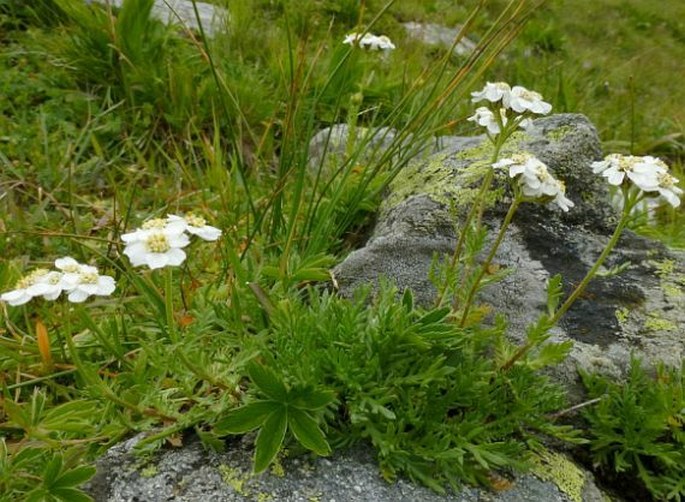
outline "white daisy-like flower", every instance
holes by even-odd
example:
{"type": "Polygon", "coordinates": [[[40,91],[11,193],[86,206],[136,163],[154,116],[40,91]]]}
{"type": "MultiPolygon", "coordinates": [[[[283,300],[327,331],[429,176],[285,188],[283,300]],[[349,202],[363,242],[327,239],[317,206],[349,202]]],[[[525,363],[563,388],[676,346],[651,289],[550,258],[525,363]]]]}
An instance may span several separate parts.
{"type": "Polygon", "coordinates": [[[493,164],[493,168],[500,168],[508,169],[510,178],[518,177],[522,192],[525,197],[533,199],[552,197],[554,202],[564,211],[568,211],[569,208],[574,206],[574,203],[565,197],[565,187],[564,183],[554,178],[549,172],[547,166],[533,155],[524,153],[512,155],[512,157],[503,159],[493,164]]]}
{"type": "Polygon", "coordinates": [[[168,215],[167,220],[170,224],[183,226],[184,230],[191,234],[196,235],[206,241],[215,241],[221,236],[222,232],[220,229],[206,224],[206,220],[199,216],[189,213],[183,217],[175,215],[168,215]]]}
{"type": "Polygon", "coordinates": [[[476,103],[485,100],[494,103],[501,101],[511,92],[511,87],[506,82],[499,82],[493,83],[487,82],[485,86],[481,91],[473,92],[471,93],[472,97],[472,102],[476,103]]]}
{"type": "Polygon", "coordinates": [[[668,167],[660,159],[649,156],[644,157],[626,156],[619,154],[611,154],[606,156],[604,160],[591,163],[594,174],[601,174],[611,185],[620,186],[628,178],[632,183],[640,189],[646,192],[657,191],[659,186],[659,176],[668,172],[668,167]]]}
{"type": "Polygon", "coordinates": [[[61,278],[60,283],[63,290],[68,293],[68,301],[75,303],[80,303],[86,300],[90,296],[108,296],[116,289],[116,284],[113,277],[104,275],[100,275],[96,267],[80,263],[71,257],[67,257],[55,259],[55,265],[60,271],[61,278]]]}
{"type": "Polygon", "coordinates": [[[126,244],[123,252],[128,256],[133,266],[139,266],[146,265],[152,269],[162,268],[168,266],[178,266],[185,260],[186,255],[182,248],[186,247],[190,243],[190,239],[183,231],[179,232],[177,230],[171,231],[165,228],[159,229],[144,229],[120,236],[126,244]]]}
{"type": "Polygon", "coordinates": [[[14,290],[4,293],[0,296],[0,300],[7,302],[10,306],[17,306],[25,304],[35,297],[41,296],[47,300],[53,300],[57,298],[61,292],[60,280],[59,273],[40,268],[33,271],[19,280],[15,286],[14,290]]]}
{"type": "Polygon", "coordinates": [[[504,94],[502,98],[502,102],[505,107],[509,108],[518,113],[532,112],[531,113],[544,115],[549,113],[552,108],[551,104],[544,101],[539,93],[527,89],[521,86],[514,86],[509,93],[504,94]]]}
{"type": "Polygon", "coordinates": [[[81,303],[91,296],[109,296],[116,288],[116,284],[113,277],[105,275],[100,275],[96,267],[85,265],[80,265],[77,282],[64,290],[68,292],[68,300],[73,303],[81,303]]]}
{"type": "Polygon", "coordinates": [[[488,132],[492,135],[496,135],[500,133],[501,129],[499,125],[506,126],[508,120],[506,116],[506,109],[500,109],[500,114],[501,122],[498,122],[494,113],[488,107],[480,107],[475,110],[475,114],[467,119],[469,121],[474,121],[479,125],[487,128],[488,132]]]}
{"type": "Polygon", "coordinates": [[[343,41],[343,44],[352,45],[356,45],[363,49],[386,51],[394,50],[396,47],[388,37],[384,35],[379,36],[368,33],[363,35],[356,33],[351,33],[346,35],[343,41]]]}
{"type": "Polygon", "coordinates": [[[666,172],[658,174],[658,179],[659,183],[656,190],[671,206],[676,207],[680,206],[681,201],[680,197],[684,192],[677,184],[679,180],[666,172]]]}

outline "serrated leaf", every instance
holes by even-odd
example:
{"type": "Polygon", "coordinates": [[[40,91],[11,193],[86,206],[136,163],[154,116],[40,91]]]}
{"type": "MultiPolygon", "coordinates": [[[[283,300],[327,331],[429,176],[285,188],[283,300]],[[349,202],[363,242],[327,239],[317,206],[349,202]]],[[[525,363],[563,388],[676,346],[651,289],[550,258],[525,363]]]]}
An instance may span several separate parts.
{"type": "Polygon", "coordinates": [[[330,454],[331,450],[329,445],[326,440],[324,435],[317,423],[307,412],[292,407],[288,409],[288,425],[297,440],[306,448],[313,451],[319,455],[324,456],[330,454]]]}
{"type": "Polygon", "coordinates": [[[254,384],[268,397],[279,402],[287,402],[288,398],[288,391],[284,383],[278,377],[273,370],[264,366],[251,361],[247,366],[247,372],[254,384]]]}
{"type": "Polygon", "coordinates": [[[69,488],[77,486],[89,480],[96,472],[96,468],[91,466],[81,466],[70,470],[56,479],[52,486],[56,488],[69,488]]]}
{"type": "Polygon", "coordinates": [[[278,454],[284,439],[287,425],[287,411],[284,406],[278,411],[274,412],[267,418],[257,436],[255,443],[255,451],[254,470],[256,474],[264,471],[278,454]]]}
{"type": "Polygon", "coordinates": [[[266,420],[270,414],[283,407],[283,404],[273,401],[256,401],[245,406],[229,412],[227,416],[217,422],[213,429],[218,435],[237,434],[242,434],[260,427],[266,420]]]}

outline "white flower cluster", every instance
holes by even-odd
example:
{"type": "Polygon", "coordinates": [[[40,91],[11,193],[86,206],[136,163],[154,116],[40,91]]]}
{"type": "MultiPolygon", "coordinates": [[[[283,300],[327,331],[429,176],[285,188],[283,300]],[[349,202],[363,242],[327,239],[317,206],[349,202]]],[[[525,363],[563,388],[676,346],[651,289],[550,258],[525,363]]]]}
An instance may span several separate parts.
{"type": "Polygon", "coordinates": [[[565,212],[575,204],[565,196],[565,187],[564,183],[556,179],[550,174],[546,165],[534,156],[526,153],[512,155],[512,157],[503,159],[493,164],[493,168],[500,169],[508,169],[510,178],[514,178],[518,176],[518,181],[524,196],[531,199],[549,198],[565,212]]]}
{"type": "Polygon", "coordinates": [[[100,275],[96,267],[79,263],[71,257],[66,257],[55,260],[55,266],[58,270],[37,269],[20,279],[13,290],[2,294],[0,299],[12,306],[16,306],[24,304],[36,297],[41,297],[49,301],[56,300],[64,292],[68,293],[68,301],[75,303],[81,303],[91,296],[108,296],[115,290],[116,286],[114,278],[106,275],[100,275]]]}
{"type": "Polygon", "coordinates": [[[156,269],[168,266],[178,266],[187,258],[184,249],[190,242],[189,235],[195,235],[206,241],[216,241],[221,235],[221,230],[212,226],[207,225],[205,219],[192,214],[188,214],[184,217],[169,214],[166,218],[157,218],[146,221],[141,228],[121,236],[122,241],[126,244],[124,252],[129,258],[133,266],[147,265],[151,269],[156,269]]]}
{"type": "Polygon", "coordinates": [[[553,107],[544,101],[539,93],[527,89],[521,86],[510,87],[508,83],[502,82],[492,83],[488,82],[482,90],[472,93],[472,102],[476,103],[483,101],[489,102],[488,107],[480,107],[476,109],[476,113],[467,119],[487,128],[489,134],[494,135],[499,134],[504,127],[508,124],[510,119],[515,120],[517,127],[528,128],[532,123],[531,115],[547,115],[553,107]]]}
{"type": "Polygon", "coordinates": [[[385,51],[394,50],[396,47],[388,37],[384,35],[379,36],[368,33],[363,35],[358,33],[351,33],[346,35],[343,41],[343,44],[358,46],[363,49],[385,51]]]}
{"type": "Polygon", "coordinates": [[[680,197],[684,190],[677,186],[679,180],[669,174],[667,165],[659,159],[651,156],[626,156],[619,154],[609,154],[603,161],[593,162],[591,166],[595,174],[600,174],[612,185],[618,186],[630,182],[643,192],[657,192],[672,206],[677,208],[680,204],[680,197]]]}

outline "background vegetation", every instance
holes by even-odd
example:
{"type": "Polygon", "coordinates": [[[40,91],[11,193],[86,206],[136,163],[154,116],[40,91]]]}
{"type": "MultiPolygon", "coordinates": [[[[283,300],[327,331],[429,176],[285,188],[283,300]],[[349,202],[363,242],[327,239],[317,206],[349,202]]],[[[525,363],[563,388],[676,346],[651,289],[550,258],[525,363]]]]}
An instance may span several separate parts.
{"type": "MultiPolygon", "coordinates": [[[[563,2],[448,1],[262,0],[228,2],[227,31],[210,39],[203,33],[167,27],[147,18],[151,0],[128,0],[117,13],[76,0],[0,1],[0,291],[9,290],[23,273],[67,254],[103,267],[119,281],[116,297],[98,299],[83,307],[45,302],[3,310],[0,331],[0,499],[88,500],[78,487],[93,474],[92,460],[109,446],[138,431],[153,431],[139,447],[143,451],[181,442],[190,430],[218,449],[224,435],[258,429],[256,464],[264,468],[283,443],[321,454],[357,441],[372,442],[388,478],[401,473],[441,490],[449,479],[486,483],[492,469],[526,468],[529,451],[548,435],[579,443],[578,434],[551,417],[565,406],[562,391],[536,371],[562,358],[565,347],[543,346],[507,373],[500,370],[515,350],[504,338],[505,326],[456,328],[445,309],[421,310],[407,294],[400,305],[389,287],[375,299],[340,300],[327,292],[328,269],[358,242],[386,184],[414,153],[398,146],[411,133],[416,148],[431,135],[480,133],[465,118],[473,112],[467,94],[488,80],[505,80],[540,91],[556,112],[584,112],[596,125],[607,150],[665,157],[681,179],[685,140],[685,91],[681,83],[685,45],[685,6],[679,1],[622,0],[563,2]],[[173,297],[162,274],[133,271],[122,256],[118,236],[151,217],[198,211],[225,233],[218,244],[191,247],[188,260],[173,276],[173,297]],[[394,127],[401,131],[388,156],[365,160],[361,147],[350,145],[345,162],[332,171],[308,164],[308,139],[321,128],[337,123],[394,127]],[[448,48],[427,47],[407,36],[402,21],[468,25],[467,37],[480,45],[473,57],[449,55],[448,48]],[[390,37],[399,48],[386,56],[352,50],[340,43],[345,34],[367,26],[390,37]]],[[[595,381],[590,390],[610,395],[604,407],[588,414],[591,463],[639,476],[650,493],[679,500],[685,488],[669,481],[680,475],[670,445],[682,445],[683,380],[675,374],[668,377],[668,400],[659,424],[648,423],[650,445],[614,444],[607,440],[607,420],[622,412],[620,391],[595,381]],[[648,469],[636,471],[647,456],[648,469]]],[[[639,229],[674,246],[685,247],[683,210],[661,208],[655,219],[641,218],[639,229]]],[[[655,404],[646,397],[639,405],[650,411],[655,404]]],[[[622,426],[643,428],[637,420],[622,426]]]]}

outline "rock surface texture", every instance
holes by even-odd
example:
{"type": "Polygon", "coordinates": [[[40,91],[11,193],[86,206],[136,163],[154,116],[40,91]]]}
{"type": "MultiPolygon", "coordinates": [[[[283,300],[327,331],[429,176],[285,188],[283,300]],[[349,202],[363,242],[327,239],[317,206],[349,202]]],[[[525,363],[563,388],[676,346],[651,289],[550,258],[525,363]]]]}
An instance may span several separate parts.
{"type": "Polygon", "coordinates": [[[368,452],[360,448],[330,458],[304,459],[287,459],[269,472],[259,475],[251,474],[252,457],[249,445],[240,441],[230,444],[226,453],[207,452],[197,439],[190,439],[184,447],[160,452],[152,459],[144,463],[130,452],[140,438],[138,436],[111,449],[98,463],[98,473],[87,489],[97,502],[159,502],[166,501],[211,502],[269,502],[473,502],[478,501],[503,502],[604,502],[601,494],[594,484],[591,477],[579,470],[573,477],[561,472],[562,479],[573,481],[564,483],[571,494],[564,493],[553,483],[531,474],[517,478],[510,489],[496,493],[474,488],[465,488],[457,494],[442,495],[403,480],[388,484],[380,475],[378,467],[368,452]]]}
{"type": "MultiPolygon", "coordinates": [[[[151,13],[152,17],[156,18],[165,23],[170,24],[178,24],[186,26],[192,29],[198,30],[201,24],[203,29],[208,36],[211,36],[222,29],[223,23],[228,14],[226,10],[208,3],[200,2],[195,2],[198,15],[196,15],[192,0],[155,0],[151,13]]],[[[114,7],[119,8],[123,5],[124,0],[86,0],[86,3],[97,3],[114,7]]]]}
{"type": "MultiPolygon", "coordinates": [[[[566,214],[556,208],[533,204],[522,204],[496,257],[496,264],[511,269],[512,273],[503,281],[484,291],[480,300],[508,316],[510,337],[516,340],[524,339],[525,326],[534,321],[544,305],[546,279],[558,273],[562,274],[568,295],[599,256],[618,219],[603,179],[591,173],[590,163],[602,157],[599,140],[592,124],[582,115],[562,114],[536,120],[533,129],[513,136],[504,153],[525,150],[531,152],[547,164],[556,177],[566,182],[568,196],[577,205],[566,214]]],[[[685,254],[667,249],[658,243],[626,231],[606,263],[605,268],[627,263],[628,269],[616,276],[595,278],[586,291],[562,320],[553,337],[556,341],[573,340],[574,348],[566,363],[556,370],[556,376],[573,391],[577,378],[577,367],[618,377],[627,369],[631,353],[642,356],[646,363],[662,362],[678,366],[685,355],[685,254]]],[[[366,246],[350,254],[334,271],[342,293],[348,295],[361,284],[376,284],[380,276],[391,279],[402,289],[410,286],[421,303],[431,304],[437,291],[428,277],[434,255],[449,255],[456,243],[452,219],[447,208],[468,198],[463,179],[468,170],[487,165],[491,150],[485,142],[475,145],[435,152],[408,165],[395,180],[381,208],[377,224],[366,246]]],[[[486,215],[488,225],[495,228],[503,217],[506,201],[502,207],[496,206],[486,215]]]]}

